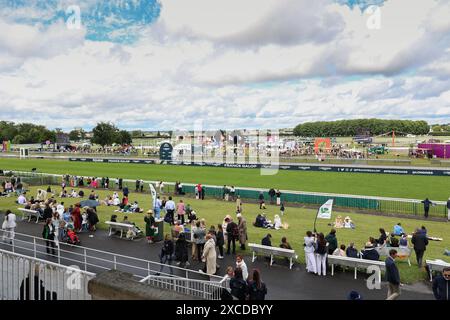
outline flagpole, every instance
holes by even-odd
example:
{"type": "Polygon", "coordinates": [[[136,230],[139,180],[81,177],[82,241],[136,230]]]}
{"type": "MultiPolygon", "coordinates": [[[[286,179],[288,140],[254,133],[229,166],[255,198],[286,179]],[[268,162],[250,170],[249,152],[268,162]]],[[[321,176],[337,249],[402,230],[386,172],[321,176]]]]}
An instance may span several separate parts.
{"type": "Polygon", "coordinates": [[[317,211],[314,223],[314,233],[318,232],[316,230],[316,223],[320,208],[320,206],[318,210],[319,211],[317,211]]]}

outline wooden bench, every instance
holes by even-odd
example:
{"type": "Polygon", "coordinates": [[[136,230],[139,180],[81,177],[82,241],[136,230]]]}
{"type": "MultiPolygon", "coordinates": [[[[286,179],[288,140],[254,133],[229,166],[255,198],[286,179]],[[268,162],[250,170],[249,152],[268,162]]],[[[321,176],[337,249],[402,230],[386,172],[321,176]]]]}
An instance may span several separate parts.
{"type": "MultiPolygon", "coordinates": [[[[105,221],[106,224],[109,225],[109,235],[107,236],[110,236],[117,231],[120,231],[120,238],[122,238],[124,233],[127,234],[128,230],[133,229],[134,225],[130,224],[121,223],[109,221],[105,221]],[[113,231],[114,229],[114,233],[113,231]]],[[[133,240],[134,236],[130,239],[133,240]]]]}
{"type": "Polygon", "coordinates": [[[389,256],[389,252],[392,248],[393,249],[397,251],[397,257],[400,259],[406,259],[408,262],[409,266],[411,266],[410,257],[412,252],[411,248],[403,247],[389,247],[384,245],[382,246],[376,247],[375,249],[379,254],[380,256],[387,257],[389,256]]]}
{"type": "Polygon", "coordinates": [[[276,256],[289,258],[290,264],[289,266],[291,270],[292,269],[293,263],[293,258],[297,259],[298,256],[295,252],[295,250],[291,250],[278,247],[266,246],[258,244],[250,243],[249,242],[249,246],[252,251],[253,256],[252,257],[252,262],[254,262],[257,258],[256,254],[263,254],[267,256],[268,254],[270,257],[270,265],[274,264],[273,263],[273,257],[276,256]]]}
{"type": "Polygon", "coordinates": [[[39,212],[35,210],[28,209],[22,208],[18,208],[18,210],[22,212],[22,221],[26,219],[25,216],[28,216],[28,222],[30,222],[32,217],[35,217],[36,219],[36,224],[38,223],[40,218],[42,219],[39,212]]]}
{"type": "MultiPolygon", "coordinates": [[[[358,258],[346,257],[340,256],[328,255],[327,257],[328,261],[328,265],[331,265],[331,275],[334,276],[334,265],[337,265],[349,267],[354,267],[354,278],[357,279],[357,272],[358,268],[366,270],[371,266],[375,266],[379,267],[381,271],[385,271],[385,262],[381,261],[369,260],[358,258]]],[[[379,280],[381,283],[381,273],[379,273],[379,280]]]]}
{"type": "Polygon", "coordinates": [[[442,272],[444,268],[449,267],[450,267],[450,263],[440,260],[426,260],[426,265],[427,265],[429,269],[430,281],[432,281],[432,273],[433,271],[437,271],[442,272]]]}

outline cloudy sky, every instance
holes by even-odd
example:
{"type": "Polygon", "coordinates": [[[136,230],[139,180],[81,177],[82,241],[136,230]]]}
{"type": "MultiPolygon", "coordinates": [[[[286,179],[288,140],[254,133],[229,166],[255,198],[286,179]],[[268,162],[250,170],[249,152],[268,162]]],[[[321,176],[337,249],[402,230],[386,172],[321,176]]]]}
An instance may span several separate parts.
{"type": "Polygon", "coordinates": [[[110,121],[124,129],[191,129],[196,121],[203,121],[203,126],[208,129],[255,128],[286,128],[307,121],[344,119],[365,117],[423,119],[433,123],[450,123],[450,0],[410,0],[406,6],[404,0],[118,0],[46,0],[0,0],[0,119],[18,122],[32,122],[69,130],[75,127],[90,129],[99,121],[110,121]],[[79,8],[81,21],[77,19],[77,10],[67,9],[74,5],[79,8]]]}

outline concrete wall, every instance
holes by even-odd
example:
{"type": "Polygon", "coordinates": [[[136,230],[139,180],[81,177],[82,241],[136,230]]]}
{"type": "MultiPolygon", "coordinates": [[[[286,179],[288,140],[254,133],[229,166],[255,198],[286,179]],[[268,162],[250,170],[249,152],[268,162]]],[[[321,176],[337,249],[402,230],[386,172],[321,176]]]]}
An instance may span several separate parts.
{"type": "Polygon", "coordinates": [[[99,274],[88,283],[88,291],[93,300],[194,300],[194,298],[167,290],[158,289],[134,280],[132,274],[127,273],[115,270],[112,270],[99,274]]]}

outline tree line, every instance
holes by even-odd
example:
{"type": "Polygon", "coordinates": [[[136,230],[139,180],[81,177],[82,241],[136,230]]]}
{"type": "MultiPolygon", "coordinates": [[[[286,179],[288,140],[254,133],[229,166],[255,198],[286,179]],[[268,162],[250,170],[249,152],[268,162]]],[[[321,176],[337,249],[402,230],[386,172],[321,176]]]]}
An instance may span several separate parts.
{"type": "Polygon", "coordinates": [[[53,141],[56,139],[56,131],[52,131],[41,125],[37,125],[30,123],[22,123],[16,124],[13,122],[4,121],[0,121],[0,138],[6,141],[10,141],[14,144],[21,144],[42,143],[48,140],[53,141]]]}
{"type": "MultiPolygon", "coordinates": [[[[0,141],[11,141],[12,144],[29,144],[44,143],[47,141],[56,142],[57,134],[62,133],[61,129],[50,130],[42,125],[37,125],[30,123],[17,123],[5,121],[0,121],[0,141]]],[[[128,131],[120,130],[114,125],[110,123],[100,122],[93,128],[93,137],[89,140],[93,143],[99,144],[103,147],[107,145],[118,144],[123,145],[132,143],[132,136],[128,131]]],[[[82,129],[74,129],[67,134],[70,140],[75,142],[86,139],[86,132],[82,129]]]]}
{"type": "Polygon", "coordinates": [[[345,137],[359,135],[367,133],[371,135],[379,135],[390,132],[394,130],[398,136],[409,134],[420,135],[428,134],[429,130],[429,124],[425,121],[399,120],[367,119],[356,119],[352,120],[325,121],[309,122],[297,125],[294,129],[294,135],[305,137],[345,137]]]}

